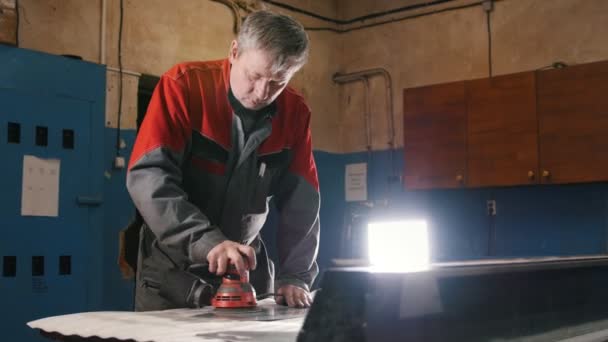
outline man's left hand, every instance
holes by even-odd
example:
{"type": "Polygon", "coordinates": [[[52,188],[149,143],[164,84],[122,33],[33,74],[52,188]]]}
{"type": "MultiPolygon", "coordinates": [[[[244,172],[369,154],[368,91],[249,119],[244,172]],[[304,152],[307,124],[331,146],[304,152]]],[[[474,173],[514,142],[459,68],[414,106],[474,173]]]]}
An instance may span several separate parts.
{"type": "Polygon", "coordinates": [[[310,307],[312,300],[310,293],[306,290],[300,287],[293,285],[286,284],[280,287],[276,293],[275,299],[277,304],[286,305],[290,307],[294,307],[303,308],[310,307]]]}

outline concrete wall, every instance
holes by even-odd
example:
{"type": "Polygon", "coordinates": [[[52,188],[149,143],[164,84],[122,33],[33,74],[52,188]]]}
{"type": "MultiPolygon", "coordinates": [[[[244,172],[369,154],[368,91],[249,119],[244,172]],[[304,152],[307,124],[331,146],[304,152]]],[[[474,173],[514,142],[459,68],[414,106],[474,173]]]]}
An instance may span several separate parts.
{"type": "Polygon", "coordinates": [[[336,0],[338,8],[338,18],[341,20],[349,20],[354,18],[395,9],[400,8],[413,6],[431,2],[427,0],[390,0],[358,1],[354,2],[349,0],[336,0]]]}
{"type": "MultiPolygon", "coordinates": [[[[330,78],[336,71],[349,72],[376,67],[385,67],[393,77],[393,104],[397,146],[402,146],[402,92],[404,88],[451,81],[484,77],[488,75],[488,55],[486,17],[481,5],[387,24],[340,34],[328,31],[309,31],[312,47],[310,62],[293,80],[292,85],[303,93],[313,110],[312,126],[315,149],[333,152],[354,152],[365,150],[363,88],[361,83],[337,87],[330,78]]],[[[608,2],[603,0],[503,0],[496,3],[492,13],[493,69],[495,75],[535,69],[559,60],[573,64],[608,59],[608,45],[604,42],[608,33],[608,2]]],[[[159,75],[179,61],[224,58],[227,54],[229,43],[232,38],[233,15],[228,7],[217,2],[198,0],[124,0],[125,11],[123,33],[123,68],[137,72],[159,75]]],[[[89,61],[100,62],[104,59],[108,66],[117,67],[118,0],[107,0],[107,27],[104,35],[106,51],[101,57],[101,0],[21,0],[22,14],[20,37],[22,47],[59,54],[76,54],[89,61]]],[[[346,19],[414,4],[418,0],[382,1],[361,0],[307,1],[287,0],[283,2],[332,18],[346,19]]],[[[388,149],[388,124],[382,78],[376,77],[371,79],[373,118],[373,150],[388,149]]],[[[133,128],[135,124],[137,76],[124,75],[122,128],[133,128]]],[[[118,75],[108,72],[107,121],[109,127],[116,127],[118,75]]],[[[340,28],[336,25],[286,10],[269,6],[269,8],[292,15],[306,26],[340,28]]],[[[422,9],[366,21],[370,23],[428,12],[422,9]]],[[[473,3],[472,0],[457,0],[430,8],[437,10],[473,3]]],[[[357,28],[358,22],[341,28],[357,28]]]]}
{"type": "Polygon", "coordinates": [[[0,43],[3,44],[15,45],[17,38],[17,17],[16,4],[15,0],[0,0],[0,43]]]}
{"type": "MultiPolygon", "coordinates": [[[[233,35],[234,16],[229,7],[217,2],[201,0],[125,0],[122,39],[122,59],[123,69],[137,73],[160,75],[173,65],[182,61],[226,58],[233,35]]],[[[118,68],[119,0],[107,0],[107,17],[105,34],[101,32],[102,0],[23,0],[19,2],[21,8],[20,47],[56,54],[69,54],[81,56],[85,60],[106,64],[110,67],[118,68]],[[105,54],[102,43],[105,38],[105,54]]],[[[314,113],[312,124],[315,148],[332,151],[340,151],[339,134],[337,88],[331,81],[330,76],[338,63],[338,51],[335,47],[337,36],[328,32],[310,32],[312,48],[310,61],[294,79],[292,85],[305,95],[314,113]]],[[[123,77],[123,112],[120,127],[127,129],[135,129],[137,83],[138,77],[126,73],[123,77]]],[[[118,95],[118,73],[108,71],[106,121],[108,127],[117,127],[118,95]]],[[[311,1],[303,2],[292,0],[292,5],[303,6],[328,16],[336,16],[336,7],[333,1],[311,1]]],[[[315,20],[287,12],[306,25],[315,25],[315,20]]]]}
{"type": "MultiPolygon", "coordinates": [[[[343,51],[339,69],[345,73],[375,67],[385,67],[393,76],[395,120],[399,147],[403,145],[402,94],[404,88],[460,80],[488,77],[488,53],[486,16],[481,6],[441,13],[350,32],[339,35],[343,51]]],[[[496,3],[491,18],[493,69],[494,75],[537,69],[558,61],[575,64],[608,59],[608,1],[600,0],[504,0],[496,3]]],[[[362,119],[363,103],[361,85],[349,85],[340,94],[340,122],[345,133],[341,142],[344,153],[365,150],[364,128],[362,119]]],[[[382,82],[380,78],[372,79],[374,118],[374,150],[387,148],[386,120],[382,82]]],[[[358,1],[338,0],[339,10],[343,19],[406,5],[411,1],[358,1]]],[[[474,1],[453,1],[445,5],[432,7],[438,9],[471,3],[474,1]]],[[[404,13],[388,16],[394,18],[404,17],[404,13]]],[[[419,10],[409,14],[426,12],[419,10]]]]}

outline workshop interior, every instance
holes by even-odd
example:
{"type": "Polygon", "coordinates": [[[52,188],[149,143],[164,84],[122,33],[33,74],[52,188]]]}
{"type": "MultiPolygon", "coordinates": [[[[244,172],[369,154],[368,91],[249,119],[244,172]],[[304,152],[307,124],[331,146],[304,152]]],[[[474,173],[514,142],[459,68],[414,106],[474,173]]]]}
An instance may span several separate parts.
{"type": "MultiPolygon", "coordinates": [[[[3,341],[93,340],[176,341],[608,341],[608,38],[608,0],[179,0],[0,0],[0,154],[4,159],[0,181],[0,325],[3,341]],[[138,215],[125,186],[128,163],[137,133],[160,76],[178,62],[224,59],[244,17],[261,8],[291,16],[303,25],[311,42],[308,62],[289,83],[310,106],[312,141],[321,197],[320,216],[319,275],[313,284],[314,299],[310,309],[277,308],[271,293],[258,299],[247,278],[229,271],[220,284],[189,287],[195,307],[180,313],[179,336],[168,330],[156,338],[144,337],[176,319],[165,313],[143,317],[134,312],[134,273],[130,265],[137,262],[137,254],[124,252],[138,215]],[[215,325],[231,333],[215,332],[215,325]]],[[[281,221],[271,199],[271,210],[261,234],[271,259],[277,260],[277,228],[281,221]]]]}

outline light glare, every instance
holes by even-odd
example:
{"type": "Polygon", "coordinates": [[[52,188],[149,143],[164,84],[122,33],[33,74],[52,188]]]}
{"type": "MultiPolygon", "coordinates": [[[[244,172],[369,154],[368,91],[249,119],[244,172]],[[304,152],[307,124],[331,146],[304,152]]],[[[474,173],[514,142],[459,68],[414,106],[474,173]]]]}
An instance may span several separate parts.
{"type": "Polygon", "coordinates": [[[406,220],[408,221],[384,222],[374,222],[368,224],[368,248],[370,263],[375,270],[386,271],[417,271],[428,269],[429,261],[429,253],[427,227],[426,221],[420,220],[406,220]]]}

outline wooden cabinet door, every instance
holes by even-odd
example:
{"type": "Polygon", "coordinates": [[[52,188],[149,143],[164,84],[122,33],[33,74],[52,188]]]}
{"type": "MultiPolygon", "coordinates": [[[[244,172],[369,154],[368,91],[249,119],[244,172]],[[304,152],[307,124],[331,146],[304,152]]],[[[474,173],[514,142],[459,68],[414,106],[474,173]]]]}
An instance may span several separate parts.
{"type": "Polygon", "coordinates": [[[468,104],[468,126],[467,185],[471,187],[494,186],[506,186],[532,184],[537,182],[538,166],[538,155],[535,76],[535,72],[527,72],[471,81],[467,82],[468,104]]]}
{"type": "Polygon", "coordinates": [[[466,168],[466,99],[464,82],[453,83],[407,89],[404,92],[404,153],[405,157],[404,176],[404,183],[406,188],[411,189],[445,188],[455,188],[463,186],[466,168]]]}
{"type": "Polygon", "coordinates": [[[542,183],[564,183],[604,181],[608,180],[608,62],[599,62],[551,70],[539,71],[537,75],[540,158],[541,173],[545,173],[542,183]]]}

